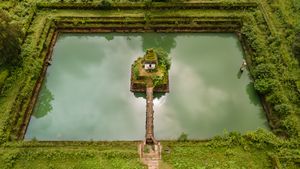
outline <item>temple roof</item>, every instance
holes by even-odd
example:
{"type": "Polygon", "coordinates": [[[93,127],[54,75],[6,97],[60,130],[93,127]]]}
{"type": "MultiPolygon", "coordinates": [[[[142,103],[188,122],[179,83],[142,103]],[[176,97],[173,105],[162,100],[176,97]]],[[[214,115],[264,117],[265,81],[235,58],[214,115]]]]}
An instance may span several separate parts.
{"type": "Polygon", "coordinates": [[[149,49],[146,51],[146,55],[145,53],[144,58],[145,62],[157,62],[157,57],[156,53],[152,50],[154,49],[149,49]]]}

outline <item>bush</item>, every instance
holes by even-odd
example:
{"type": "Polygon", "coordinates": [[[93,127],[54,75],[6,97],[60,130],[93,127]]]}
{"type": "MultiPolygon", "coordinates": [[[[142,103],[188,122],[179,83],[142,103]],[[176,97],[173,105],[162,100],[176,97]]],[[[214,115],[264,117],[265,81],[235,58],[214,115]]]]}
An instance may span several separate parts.
{"type": "Polygon", "coordinates": [[[291,114],[292,110],[292,106],[287,104],[278,104],[280,105],[275,105],[274,108],[275,111],[273,112],[279,117],[285,117],[290,114],[291,114]]]}
{"type": "Polygon", "coordinates": [[[184,142],[188,140],[188,135],[187,134],[183,132],[182,134],[181,132],[181,134],[177,140],[180,142],[184,142]]]}
{"type": "Polygon", "coordinates": [[[152,76],[153,84],[155,86],[161,85],[163,82],[163,77],[156,76],[152,76]]]}
{"type": "Polygon", "coordinates": [[[101,5],[105,8],[103,9],[110,9],[112,5],[110,4],[112,3],[106,0],[102,0],[104,1],[101,1],[101,5]]]}
{"type": "Polygon", "coordinates": [[[300,31],[298,34],[297,32],[296,38],[293,45],[293,52],[296,59],[300,62],[300,31]]]}
{"type": "Polygon", "coordinates": [[[261,94],[266,94],[271,92],[271,91],[276,89],[276,88],[279,84],[279,82],[273,79],[268,78],[266,79],[259,79],[255,80],[254,85],[255,90],[256,90],[261,94]]]}
{"type": "Polygon", "coordinates": [[[253,69],[253,73],[252,71],[254,77],[257,78],[261,79],[264,78],[274,78],[276,75],[276,68],[274,64],[263,63],[258,65],[253,69]]]}
{"type": "Polygon", "coordinates": [[[8,70],[4,70],[0,72],[0,92],[1,94],[1,90],[3,86],[5,81],[9,74],[9,71],[8,70]]]}
{"type": "Polygon", "coordinates": [[[282,127],[283,125],[284,129],[290,134],[288,135],[296,138],[299,138],[300,135],[299,134],[300,129],[298,124],[299,122],[299,120],[297,120],[297,117],[292,115],[289,115],[289,116],[285,118],[282,122],[282,127]]]}
{"type": "Polygon", "coordinates": [[[171,59],[168,55],[168,54],[164,49],[160,48],[155,48],[154,50],[157,55],[158,59],[158,61],[159,65],[163,66],[167,69],[165,70],[169,70],[171,66],[171,59]]]}
{"type": "Polygon", "coordinates": [[[139,77],[139,68],[137,62],[135,65],[134,63],[133,72],[133,78],[136,79],[139,77]]]}
{"type": "Polygon", "coordinates": [[[275,91],[277,92],[273,92],[269,94],[266,98],[267,102],[269,102],[271,105],[276,106],[274,105],[279,105],[285,103],[290,103],[289,100],[284,92],[280,91],[275,91]]]}
{"type": "Polygon", "coordinates": [[[256,147],[259,148],[263,148],[265,146],[272,146],[276,147],[280,145],[282,141],[272,133],[263,129],[258,129],[258,130],[254,132],[250,132],[248,133],[244,136],[247,140],[248,141],[256,147]]]}

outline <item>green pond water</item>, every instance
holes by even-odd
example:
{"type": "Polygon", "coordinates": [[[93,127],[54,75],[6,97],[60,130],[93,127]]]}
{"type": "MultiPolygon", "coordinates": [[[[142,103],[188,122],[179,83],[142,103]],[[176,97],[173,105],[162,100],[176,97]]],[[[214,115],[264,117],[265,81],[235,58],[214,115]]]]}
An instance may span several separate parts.
{"type": "Polygon", "coordinates": [[[163,95],[158,95],[154,102],[154,131],[157,139],[177,139],[183,131],[191,139],[204,139],[219,135],[227,131],[238,131],[242,133],[259,128],[268,128],[267,122],[258,97],[255,92],[247,71],[239,75],[239,69],[243,59],[243,51],[236,35],[229,33],[120,33],[69,34],[60,34],[54,49],[52,60],[52,65],[48,67],[47,73],[24,139],[29,140],[35,138],[39,140],[143,140],[145,133],[145,121],[146,101],[141,94],[134,95],[130,90],[130,66],[138,56],[142,56],[147,48],[156,47],[163,47],[172,58],[172,64],[170,72],[170,93],[163,95]]]}

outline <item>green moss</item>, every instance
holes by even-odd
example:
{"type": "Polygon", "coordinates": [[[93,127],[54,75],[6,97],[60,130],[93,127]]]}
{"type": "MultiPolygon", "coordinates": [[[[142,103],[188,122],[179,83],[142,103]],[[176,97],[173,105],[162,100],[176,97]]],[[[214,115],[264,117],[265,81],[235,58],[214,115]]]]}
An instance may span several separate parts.
{"type": "Polygon", "coordinates": [[[144,57],[144,60],[147,62],[156,62],[157,60],[157,56],[155,52],[154,53],[153,49],[147,49],[147,51],[144,57]]]}

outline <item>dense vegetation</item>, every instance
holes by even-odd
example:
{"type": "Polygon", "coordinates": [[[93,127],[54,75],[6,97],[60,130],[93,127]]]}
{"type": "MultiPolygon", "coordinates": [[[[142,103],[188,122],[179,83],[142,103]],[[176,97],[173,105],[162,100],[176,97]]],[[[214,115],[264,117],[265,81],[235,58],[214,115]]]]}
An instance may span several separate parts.
{"type": "Polygon", "coordinates": [[[249,25],[243,27],[243,32],[247,37],[249,39],[252,51],[251,51],[252,74],[255,80],[254,86],[256,90],[264,96],[271,114],[269,117],[270,125],[274,130],[274,132],[282,136],[299,137],[299,123],[300,88],[299,77],[300,79],[299,65],[293,57],[292,48],[296,36],[295,32],[297,31],[299,23],[297,12],[291,4],[280,1],[271,1],[267,1],[268,6],[264,0],[261,5],[264,10],[261,14],[265,16],[266,21],[258,20],[258,27],[254,27],[249,25]],[[293,12],[294,12],[294,15],[288,16],[293,12]],[[263,26],[267,24],[269,26],[267,27],[263,26]],[[256,28],[259,33],[255,32],[256,28]],[[268,27],[270,30],[268,33],[268,27]]]}
{"type": "Polygon", "coordinates": [[[70,142],[64,143],[65,142],[49,143],[27,142],[11,144],[3,145],[0,152],[0,165],[1,169],[15,168],[19,169],[24,168],[33,169],[31,168],[44,169],[64,169],[68,168],[89,169],[113,169],[117,168],[128,169],[140,169],[145,168],[140,164],[136,150],[136,142],[104,142],[100,143],[92,142],[80,142],[74,143],[70,142]]]}
{"type": "Polygon", "coordinates": [[[293,50],[294,54],[298,61],[299,63],[300,61],[300,33],[298,33],[296,37],[295,41],[293,45],[293,50]]]}
{"type": "Polygon", "coordinates": [[[20,61],[20,55],[21,45],[20,43],[21,31],[18,25],[12,23],[11,19],[4,11],[0,11],[0,61],[0,66],[9,65],[7,64],[17,65],[20,61]]]}
{"type": "Polygon", "coordinates": [[[0,67],[0,168],[63,168],[67,166],[71,168],[130,168],[141,168],[136,149],[136,143],[95,143],[91,142],[83,143],[47,143],[34,141],[30,142],[15,142],[19,137],[20,128],[23,124],[32,94],[33,89],[38,79],[53,36],[57,29],[75,29],[83,31],[100,27],[105,30],[129,28],[133,30],[175,31],[179,28],[188,31],[231,31],[239,32],[245,48],[246,56],[254,82],[254,86],[265,102],[268,113],[269,122],[273,132],[259,130],[243,135],[236,133],[227,134],[223,137],[219,136],[209,141],[163,142],[163,146],[167,148],[163,155],[163,167],[186,168],[300,168],[300,79],[299,58],[300,2],[296,0],[262,0],[257,2],[250,0],[227,0],[198,2],[194,4],[153,3],[149,1],[144,3],[117,3],[112,1],[60,0],[45,1],[31,0],[24,0],[20,2],[16,0],[0,1],[1,18],[5,18],[5,22],[1,21],[0,26],[1,32],[0,47],[7,45],[8,49],[12,50],[11,55],[3,55],[1,50],[1,58],[13,58],[17,60],[1,59],[0,63],[8,63],[0,67]],[[15,46],[8,45],[2,37],[10,38],[15,46]],[[14,25],[22,25],[21,33],[14,25]],[[16,67],[6,66],[10,64],[21,63],[16,67]],[[19,51],[18,44],[22,42],[21,52],[18,56],[19,51]],[[4,27],[9,27],[8,31],[1,31],[4,27]]]}
{"type": "Polygon", "coordinates": [[[187,141],[185,142],[162,142],[166,150],[163,152],[163,159],[165,163],[170,164],[175,168],[185,169],[186,168],[228,168],[232,169],[241,168],[258,168],[256,169],[265,168],[297,168],[294,162],[299,158],[299,142],[291,142],[283,140],[268,132],[261,130],[254,132],[247,133],[243,136],[236,132],[226,133],[222,137],[218,136],[208,142],[187,141]]]}
{"type": "Polygon", "coordinates": [[[167,52],[161,48],[155,48],[154,50],[156,53],[158,57],[158,61],[159,65],[163,65],[161,66],[165,67],[166,70],[169,70],[171,67],[171,59],[167,52]]]}
{"type": "Polygon", "coordinates": [[[168,90],[168,79],[169,81],[168,72],[169,68],[170,70],[171,64],[171,59],[168,54],[164,49],[160,48],[149,48],[151,49],[147,49],[147,53],[143,57],[139,57],[132,65],[132,70],[131,87],[131,91],[138,92],[143,91],[146,87],[150,85],[162,91],[167,92],[168,90]],[[157,61],[157,65],[156,65],[154,70],[146,70],[147,74],[141,72],[144,72],[144,65],[143,67],[144,62],[148,62],[146,61],[157,61]],[[149,55],[148,50],[152,50],[150,54],[149,55]]]}

